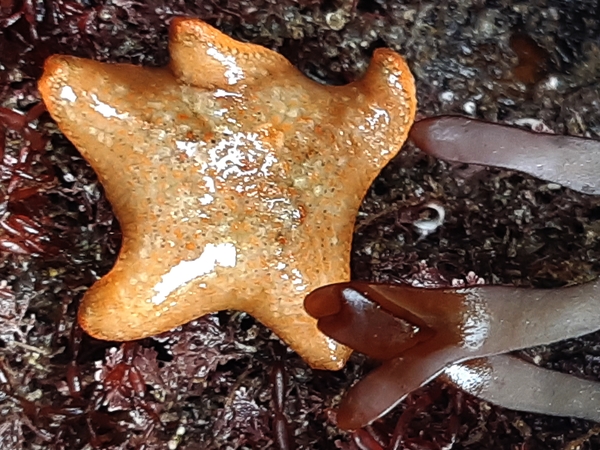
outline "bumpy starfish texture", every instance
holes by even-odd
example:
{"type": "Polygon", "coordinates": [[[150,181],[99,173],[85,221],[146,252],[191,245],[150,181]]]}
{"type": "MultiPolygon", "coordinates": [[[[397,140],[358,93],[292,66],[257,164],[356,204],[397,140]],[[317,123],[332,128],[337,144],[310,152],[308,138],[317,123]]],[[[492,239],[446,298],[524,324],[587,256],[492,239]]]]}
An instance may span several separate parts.
{"type": "Polygon", "coordinates": [[[377,50],[364,78],[343,87],[325,87],[306,78],[281,55],[259,46],[237,42],[199,20],[179,18],[172,22],[170,38],[171,65],[164,68],[143,68],[130,65],[106,64],[65,56],[53,56],[47,61],[40,87],[46,105],[62,130],[96,171],[123,230],[123,243],[116,266],[84,295],[79,315],[80,323],[89,334],[102,339],[131,340],[157,334],[211,312],[227,309],[244,310],[266,325],[315,368],[337,369],[342,367],[351,351],[322,334],[302,307],[305,295],[319,286],[349,280],[349,260],[354,219],[363,196],[380,169],[395,155],[405,140],[416,109],[414,81],[403,59],[391,50],[377,50]]]}

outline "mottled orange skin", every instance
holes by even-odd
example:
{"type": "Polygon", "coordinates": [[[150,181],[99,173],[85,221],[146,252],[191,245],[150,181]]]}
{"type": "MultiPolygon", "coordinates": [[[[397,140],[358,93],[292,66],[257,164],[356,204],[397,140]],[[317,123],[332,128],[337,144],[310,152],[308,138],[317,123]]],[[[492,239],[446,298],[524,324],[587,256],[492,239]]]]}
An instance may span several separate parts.
{"type": "Polygon", "coordinates": [[[327,87],[309,80],[280,55],[262,47],[233,40],[198,19],[174,19],[170,37],[171,64],[167,67],[155,69],[127,65],[107,64],[65,56],[53,56],[47,61],[40,87],[46,105],[61,129],[96,171],[123,229],[123,245],[115,268],[87,291],[78,316],[85,331],[100,339],[129,340],[154,335],[208,313],[226,309],[244,310],[270,328],[315,368],[341,369],[351,351],[322,334],[302,307],[305,294],[320,286],[349,279],[349,258],[355,216],[365,192],[383,166],[397,153],[407,136],[416,108],[414,81],[403,59],[391,50],[377,50],[363,79],[343,87],[327,87]]]}

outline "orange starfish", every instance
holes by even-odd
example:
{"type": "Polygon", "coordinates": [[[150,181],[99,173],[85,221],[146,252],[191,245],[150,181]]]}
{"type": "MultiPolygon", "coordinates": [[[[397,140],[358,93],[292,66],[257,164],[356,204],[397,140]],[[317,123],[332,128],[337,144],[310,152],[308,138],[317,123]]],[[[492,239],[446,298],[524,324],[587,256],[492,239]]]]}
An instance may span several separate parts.
{"type": "Polygon", "coordinates": [[[349,261],[354,219],[364,194],[382,167],[395,155],[406,138],[416,110],[414,81],[403,59],[391,50],[378,49],[364,78],[344,87],[323,86],[306,78],[281,55],[256,45],[237,42],[201,21],[181,18],[173,20],[170,36],[171,64],[164,68],[143,68],[131,65],[107,64],[66,56],[50,57],[39,85],[46,105],[62,130],[95,169],[123,230],[123,245],[115,267],[85,293],[79,314],[80,323],[91,336],[112,340],[131,340],[157,334],[211,312],[232,308],[249,313],[271,329],[314,368],[341,369],[351,351],[322,334],[302,307],[305,295],[319,286],[349,280],[349,261]]]}

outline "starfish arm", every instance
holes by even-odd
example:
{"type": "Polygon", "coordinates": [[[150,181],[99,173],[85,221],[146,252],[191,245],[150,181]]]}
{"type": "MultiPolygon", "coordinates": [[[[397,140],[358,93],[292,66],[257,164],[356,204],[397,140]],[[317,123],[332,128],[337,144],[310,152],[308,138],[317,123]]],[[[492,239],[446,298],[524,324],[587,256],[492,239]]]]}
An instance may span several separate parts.
{"type": "MultiPolygon", "coordinates": [[[[346,139],[352,143],[356,152],[353,161],[364,165],[383,166],[395,156],[405,141],[415,116],[417,107],[415,82],[407,64],[401,56],[389,49],[382,48],[375,51],[365,75],[360,79],[346,86],[331,88],[336,97],[346,101],[347,107],[343,114],[343,121],[348,125],[341,129],[340,133],[346,130],[346,139]]],[[[369,185],[374,179],[370,178],[368,181],[369,185]]]]}
{"type": "Polygon", "coordinates": [[[281,301],[273,301],[270,308],[265,308],[265,301],[250,302],[247,312],[273,331],[277,336],[289,345],[291,349],[302,355],[311,355],[307,361],[313,368],[332,370],[338,370],[342,368],[353,350],[343,345],[327,335],[323,334],[317,327],[316,321],[306,313],[301,302],[294,301],[295,294],[291,293],[289,297],[281,301]],[[250,305],[259,305],[262,304],[261,309],[250,305]],[[287,303],[284,307],[280,302],[287,303]]]}
{"type": "MultiPolygon", "coordinates": [[[[161,212],[150,204],[149,199],[157,199],[159,204],[174,187],[165,173],[149,173],[147,168],[169,156],[164,149],[156,149],[152,140],[162,139],[165,147],[176,144],[176,136],[165,133],[175,120],[185,127],[186,118],[192,117],[192,112],[184,106],[173,114],[165,107],[177,103],[180,97],[180,91],[174,84],[174,77],[166,69],[148,69],[125,64],[106,64],[69,56],[53,56],[46,61],[44,75],[39,84],[39,88],[46,101],[47,109],[57,121],[62,132],[72,141],[95,170],[118,217],[125,234],[138,234],[138,229],[128,233],[128,227],[141,221],[156,221],[161,212]]],[[[202,124],[194,122],[195,129],[202,128],[202,124]]]]}
{"type": "Polygon", "coordinates": [[[199,87],[215,89],[224,89],[228,91],[238,91],[249,84],[253,84],[272,76],[280,77],[290,75],[294,78],[300,78],[300,74],[284,57],[277,53],[261,46],[237,41],[200,20],[182,17],[173,19],[170,30],[169,50],[171,57],[170,67],[177,78],[186,83],[199,87]]]}

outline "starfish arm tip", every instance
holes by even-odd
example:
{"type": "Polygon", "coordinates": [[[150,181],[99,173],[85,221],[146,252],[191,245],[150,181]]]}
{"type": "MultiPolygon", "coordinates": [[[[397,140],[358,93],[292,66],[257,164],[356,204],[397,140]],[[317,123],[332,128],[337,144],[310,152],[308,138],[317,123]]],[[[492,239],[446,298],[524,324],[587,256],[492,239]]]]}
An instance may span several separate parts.
{"type": "Polygon", "coordinates": [[[43,73],[38,82],[38,88],[47,104],[47,96],[51,94],[52,86],[55,83],[56,79],[67,67],[68,62],[74,58],[63,55],[52,55],[47,58],[44,64],[44,68],[43,73]]]}
{"type": "Polygon", "coordinates": [[[281,314],[278,308],[277,313],[270,309],[252,307],[243,309],[271,330],[315,370],[339,370],[344,367],[352,352],[350,348],[323,334],[317,327],[317,321],[308,315],[300,305],[290,305],[285,308],[285,314],[281,314]]]}
{"type": "Polygon", "coordinates": [[[185,83],[199,87],[216,88],[231,90],[239,90],[248,84],[275,73],[295,69],[283,56],[269,49],[254,44],[237,41],[201,20],[183,17],[178,17],[172,21],[170,30],[169,47],[171,58],[170,66],[175,76],[185,83]]]}
{"type": "Polygon", "coordinates": [[[402,56],[390,49],[384,48],[380,48],[375,51],[367,72],[360,82],[369,86],[369,93],[379,102],[385,101],[389,107],[395,109],[404,125],[412,124],[416,112],[417,104],[416,86],[414,78],[409,68],[407,63],[402,56]]]}
{"type": "Polygon", "coordinates": [[[383,166],[398,152],[405,141],[416,114],[417,104],[415,81],[404,59],[391,49],[382,48],[376,50],[370,63],[363,77],[348,85],[340,88],[347,100],[350,112],[348,115],[355,126],[361,132],[356,134],[356,139],[363,148],[370,150],[368,157],[370,164],[374,166],[383,166]]]}

